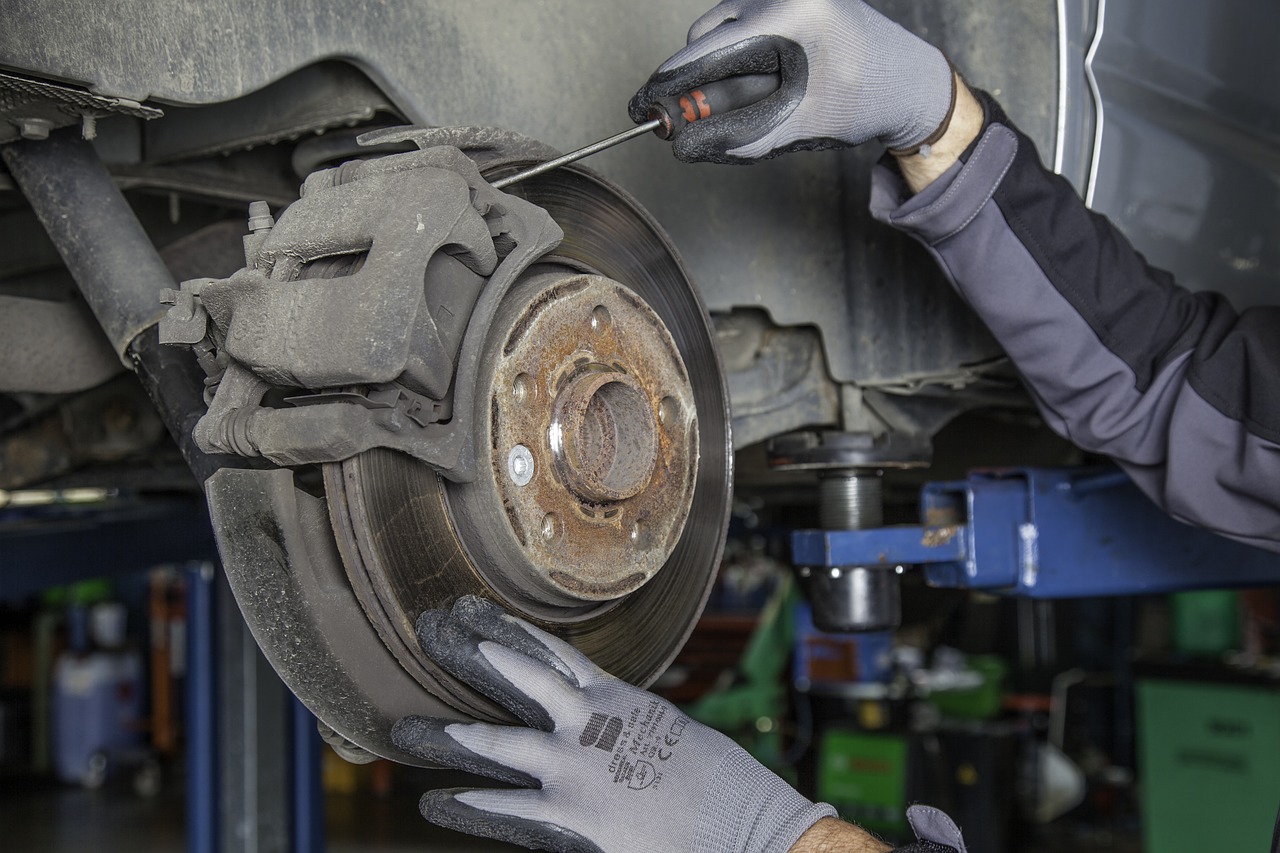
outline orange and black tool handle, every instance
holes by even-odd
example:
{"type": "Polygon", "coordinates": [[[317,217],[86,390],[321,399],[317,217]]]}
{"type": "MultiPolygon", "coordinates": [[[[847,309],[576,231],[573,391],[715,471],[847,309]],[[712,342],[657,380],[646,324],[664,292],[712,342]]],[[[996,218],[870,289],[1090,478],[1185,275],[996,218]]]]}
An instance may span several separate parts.
{"type": "Polygon", "coordinates": [[[649,118],[661,120],[661,125],[653,131],[662,139],[673,140],[688,126],[702,120],[756,103],[778,90],[781,84],[780,75],[776,74],[755,74],[735,76],[701,86],[685,94],[665,97],[654,102],[649,108],[649,118]]]}

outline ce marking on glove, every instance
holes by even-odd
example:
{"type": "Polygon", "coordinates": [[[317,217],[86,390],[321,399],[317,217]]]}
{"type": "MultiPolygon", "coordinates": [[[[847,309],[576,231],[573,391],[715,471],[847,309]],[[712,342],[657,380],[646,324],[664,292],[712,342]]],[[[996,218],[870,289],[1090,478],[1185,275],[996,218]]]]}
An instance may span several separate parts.
{"type": "Polygon", "coordinates": [[[655,699],[647,709],[633,708],[609,765],[614,782],[625,782],[630,789],[643,790],[661,782],[663,775],[654,765],[654,761],[665,762],[671,758],[690,719],[678,714],[669,725],[663,725],[672,706],[655,699]]]}
{"type": "MultiPolygon", "coordinates": [[[[690,721],[688,717],[680,716],[671,724],[670,731],[663,740],[667,747],[675,747],[679,742],[681,736],[686,726],[690,721]]],[[[657,751],[657,758],[661,761],[667,761],[672,757],[673,753],[670,749],[664,749],[660,747],[657,751]]]]}

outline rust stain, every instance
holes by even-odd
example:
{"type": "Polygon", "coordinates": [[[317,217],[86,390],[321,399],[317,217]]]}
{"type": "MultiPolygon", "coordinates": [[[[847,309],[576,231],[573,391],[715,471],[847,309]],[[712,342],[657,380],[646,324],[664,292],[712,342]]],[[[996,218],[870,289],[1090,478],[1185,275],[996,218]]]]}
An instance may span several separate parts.
{"type": "Polygon", "coordinates": [[[924,547],[933,548],[943,547],[953,541],[963,525],[948,524],[950,525],[932,526],[925,530],[921,542],[924,547]]]}
{"type": "Polygon", "coordinates": [[[557,300],[570,295],[589,286],[584,277],[576,277],[545,291],[531,304],[509,335],[505,344],[503,353],[506,357],[511,355],[534,324],[540,314],[547,308],[552,306],[557,300]]]}
{"type": "Polygon", "coordinates": [[[567,590],[589,598],[614,598],[626,594],[640,585],[647,579],[645,575],[641,573],[632,574],[614,582],[598,583],[592,583],[572,574],[566,572],[552,571],[549,576],[560,586],[567,590]]]}

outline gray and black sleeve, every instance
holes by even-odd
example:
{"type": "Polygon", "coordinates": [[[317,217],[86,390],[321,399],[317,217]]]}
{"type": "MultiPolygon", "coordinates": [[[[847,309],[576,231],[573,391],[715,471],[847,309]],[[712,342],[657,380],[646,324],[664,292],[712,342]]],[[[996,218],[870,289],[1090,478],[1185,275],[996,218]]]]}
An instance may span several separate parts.
{"type": "Polygon", "coordinates": [[[1082,448],[1113,457],[1145,492],[1175,517],[1254,545],[1280,551],[1280,307],[1256,307],[1237,313],[1222,295],[1179,288],[1169,273],[1151,267],[1106,218],[1089,211],[1069,184],[1043,167],[1031,141],[1016,129],[991,98],[977,92],[986,112],[985,130],[961,162],[915,197],[887,158],[874,170],[871,209],[875,217],[911,234],[927,247],[961,295],[980,315],[1019,369],[1049,426],[1082,448]]]}

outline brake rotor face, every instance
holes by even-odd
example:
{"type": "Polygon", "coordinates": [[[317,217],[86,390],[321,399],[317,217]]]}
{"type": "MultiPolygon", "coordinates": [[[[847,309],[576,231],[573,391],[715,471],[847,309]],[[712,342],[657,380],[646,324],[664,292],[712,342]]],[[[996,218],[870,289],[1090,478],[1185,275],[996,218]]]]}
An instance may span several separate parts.
{"type": "MultiPolygon", "coordinates": [[[[478,395],[476,426],[487,440],[477,442],[480,477],[472,484],[447,483],[426,466],[393,451],[375,450],[325,467],[326,494],[340,552],[358,598],[391,653],[426,689],[467,716],[502,719],[505,714],[439,669],[416,645],[413,621],[425,609],[445,608],[463,594],[486,595],[574,643],[608,672],[645,686],[665,668],[692,630],[715,577],[728,521],[732,458],[727,394],[710,324],[704,308],[665,235],[630,198],[586,170],[564,169],[513,186],[510,191],[546,209],[565,232],[563,244],[504,299],[499,316],[527,316],[532,292],[562,286],[543,315],[541,332],[500,355],[516,326],[496,324],[488,345],[487,393],[478,395]],[[518,399],[536,374],[541,403],[522,410],[518,399]],[[551,426],[558,421],[565,434],[559,449],[552,447],[551,426]],[[591,322],[612,324],[612,335],[596,333],[591,322]],[[645,330],[620,336],[617,323],[645,330]]],[[[523,166],[489,153],[490,177],[523,166]]]]}

